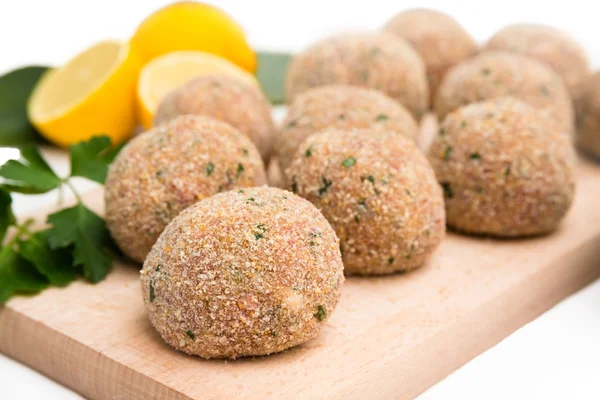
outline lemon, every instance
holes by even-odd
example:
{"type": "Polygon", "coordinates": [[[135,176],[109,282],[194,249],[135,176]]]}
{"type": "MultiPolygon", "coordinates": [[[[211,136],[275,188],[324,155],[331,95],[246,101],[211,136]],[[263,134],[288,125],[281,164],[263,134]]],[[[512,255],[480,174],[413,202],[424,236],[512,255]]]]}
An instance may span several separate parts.
{"type": "Polygon", "coordinates": [[[140,56],[143,64],[161,55],[175,51],[186,50],[202,51],[214,54],[227,59],[245,70],[254,73],[256,69],[256,56],[246,41],[245,35],[240,25],[222,10],[206,4],[190,1],[173,4],[165,7],[150,15],[140,24],[131,40],[131,46],[140,56]]]}
{"type": "Polygon", "coordinates": [[[133,133],[136,123],[135,100],[135,88],[139,65],[130,51],[129,46],[118,41],[104,41],[94,45],[75,57],[62,67],[51,70],[44,75],[34,89],[28,103],[28,118],[42,135],[52,142],[63,147],[88,139],[95,135],[105,134],[111,137],[113,143],[123,142],[133,133]]]}
{"type": "Polygon", "coordinates": [[[207,53],[195,51],[178,51],[161,56],[148,63],[142,70],[139,77],[137,93],[138,120],[146,130],[152,126],[153,117],[161,101],[165,95],[196,77],[209,74],[225,74],[257,86],[260,86],[255,77],[251,74],[223,58],[207,53]]]}

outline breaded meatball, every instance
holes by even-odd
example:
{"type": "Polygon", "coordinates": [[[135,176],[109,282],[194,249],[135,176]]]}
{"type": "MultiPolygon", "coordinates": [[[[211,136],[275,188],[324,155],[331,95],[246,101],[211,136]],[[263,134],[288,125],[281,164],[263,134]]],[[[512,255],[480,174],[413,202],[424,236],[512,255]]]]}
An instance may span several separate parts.
{"type": "Polygon", "coordinates": [[[440,119],[460,107],[475,102],[506,96],[516,97],[527,102],[535,108],[547,119],[555,122],[560,130],[565,133],[573,133],[574,115],[571,98],[561,78],[547,66],[529,57],[514,53],[504,52],[486,52],[463,62],[454,67],[448,72],[439,88],[435,101],[435,111],[440,119]]]}
{"type": "Polygon", "coordinates": [[[257,149],[248,137],[228,124],[210,118],[187,115],[178,117],[167,123],[135,137],[124,147],[110,167],[105,187],[106,221],[111,234],[122,251],[134,261],[142,262],[166,225],[184,209],[201,199],[223,191],[262,184],[266,181],[264,167],[257,149]]]}
{"type": "Polygon", "coordinates": [[[582,80],[590,74],[589,62],[582,46],[567,34],[560,30],[550,26],[535,24],[514,24],[501,29],[490,38],[482,50],[504,50],[518,53],[532,57],[548,65],[562,78],[572,95],[582,80]]]}
{"type": "Polygon", "coordinates": [[[179,350],[205,358],[232,358],[263,355],[279,352],[302,343],[316,336],[337,305],[344,282],[343,267],[338,240],[334,231],[320,212],[309,202],[285,190],[265,187],[229,191],[212,196],[186,209],[168,225],[146,259],[140,276],[144,301],[151,322],[167,343],[179,350]]]}
{"type": "Polygon", "coordinates": [[[280,134],[276,138],[275,149],[282,171],[288,167],[301,142],[314,133],[327,128],[338,128],[342,129],[359,128],[372,128],[376,130],[384,130],[393,131],[413,139],[418,136],[418,126],[411,114],[400,104],[382,93],[375,90],[343,85],[329,85],[310,89],[298,95],[288,109],[287,115],[281,126],[280,134]]]}
{"type": "Polygon", "coordinates": [[[460,108],[446,117],[430,150],[430,159],[438,179],[444,190],[448,226],[469,233],[508,237],[539,235],[554,230],[571,205],[575,188],[575,154],[568,138],[540,116],[532,106],[518,99],[506,97],[473,104],[460,108]]]}
{"type": "Polygon", "coordinates": [[[585,152],[597,158],[600,158],[600,70],[584,80],[579,91],[575,98],[576,111],[577,115],[577,145],[585,152]]]}
{"type": "Polygon", "coordinates": [[[271,141],[275,130],[272,118],[270,105],[261,90],[257,87],[230,76],[214,74],[204,76],[194,79],[167,95],[162,101],[155,115],[154,122],[155,126],[184,114],[191,114],[211,117],[228,123],[248,136],[254,142],[265,162],[269,158],[271,147],[271,141]]]}
{"type": "Polygon", "coordinates": [[[366,32],[333,36],[314,44],[293,58],[288,68],[285,85],[287,102],[292,101],[298,94],[312,87],[334,84],[345,84],[374,89],[382,91],[405,106],[416,119],[420,119],[428,107],[428,89],[424,64],[420,57],[406,41],[391,34],[380,32],[366,32]]]}
{"type": "Polygon", "coordinates": [[[412,140],[392,132],[363,129],[345,130],[333,129],[312,135],[303,142],[286,174],[290,189],[316,205],[332,225],[339,237],[346,274],[377,275],[413,269],[423,265],[437,247],[445,232],[445,217],[442,191],[426,158],[412,140]]]}
{"type": "Polygon", "coordinates": [[[430,102],[434,98],[438,87],[447,70],[454,65],[475,54],[478,47],[475,41],[470,35],[453,17],[437,11],[426,9],[412,9],[400,13],[393,17],[384,27],[384,31],[397,35],[406,40],[413,46],[423,59],[426,68],[430,91],[430,102]]]}

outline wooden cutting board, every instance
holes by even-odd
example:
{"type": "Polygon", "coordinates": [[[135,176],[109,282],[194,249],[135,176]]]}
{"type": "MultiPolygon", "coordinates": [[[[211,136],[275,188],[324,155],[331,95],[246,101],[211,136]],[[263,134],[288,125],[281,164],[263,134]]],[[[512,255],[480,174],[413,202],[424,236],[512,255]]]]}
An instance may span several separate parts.
{"type": "MultiPolygon", "coordinates": [[[[574,206],[558,231],[549,236],[521,241],[478,238],[449,234],[429,264],[414,272],[377,278],[348,278],[340,304],[318,338],[291,350],[270,356],[229,361],[208,361],[182,354],[168,347],[150,325],[144,310],[136,265],[118,265],[106,281],[96,285],[77,282],[64,289],[49,289],[37,296],[14,298],[0,309],[0,351],[32,367],[91,399],[405,399],[414,397],[454,370],[600,275],[600,166],[581,159],[579,167],[579,184],[574,206]]],[[[103,193],[96,191],[85,196],[85,202],[101,212],[103,193]]]]}

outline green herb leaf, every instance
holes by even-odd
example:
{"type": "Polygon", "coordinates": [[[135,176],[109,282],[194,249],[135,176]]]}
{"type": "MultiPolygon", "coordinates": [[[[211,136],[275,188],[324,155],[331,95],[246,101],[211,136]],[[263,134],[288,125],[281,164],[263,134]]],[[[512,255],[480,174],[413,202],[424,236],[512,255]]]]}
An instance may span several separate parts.
{"type": "Polygon", "coordinates": [[[12,203],[12,199],[9,193],[5,191],[0,189],[0,246],[3,241],[9,226],[14,225],[16,221],[16,219],[13,213],[11,205],[12,203]]]}
{"type": "Polygon", "coordinates": [[[19,293],[35,293],[47,287],[48,282],[44,276],[40,274],[32,264],[9,247],[5,247],[0,254],[0,303],[4,303],[12,296],[19,293]]]}
{"type": "Polygon", "coordinates": [[[59,187],[62,183],[61,179],[56,175],[43,158],[36,147],[32,145],[26,145],[21,148],[21,159],[17,161],[15,160],[10,160],[0,167],[0,176],[6,179],[0,186],[9,191],[34,194],[44,193],[59,187]]]}
{"type": "Polygon", "coordinates": [[[10,72],[0,77],[0,146],[13,146],[29,144],[35,141],[43,141],[40,135],[30,123],[27,116],[26,105],[32,91],[42,74],[49,68],[41,66],[31,66],[18,69],[10,72]]]}
{"type": "Polygon", "coordinates": [[[48,241],[52,249],[61,248],[73,245],[73,266],[83,266],[84,277],[91,282],[96,283],[105,278],[111,268],[112,262],[105,249],[110,246],[110,236],[104,220],[88,209],[83,204],[79,204],[74,207],[62,210],[48,216],[48,223],[54,226],[48,232],[48,241]]]}
{"type": "Polygon", "coordinates": [[[474,160],[478,160],[482,158],[481,157],[480,153],[476,152],[472,152],[470,155],[470,159],[474,160]]]}
{"type": "Polygon", "coordinates": [[[192,330],[188,330],[187,332],[186,330],[186,333],[191,340],[195,340],[196,339],[196,335],[195,334],[192,330]]]}
{"type": "Polygon", "coordinates": [[[286,71],[291,58],[291,55],[287,53],[269,52],[258,52],[258,70],[256,76],[264,91],[267,98],[273,104],[282,104],[285,100],[284,84],[286,71]]]}
{"type": "Polygon", "coordinates": [[[389,119],[388,115],[384,114],[380,114],[376,117],[376,121],[378,122],[385,121],[389,119]]]}
{"type": "Polygon", "coordinates": [[[52,285],[63,286],[73,281],[76,277],[77,269],[73,267],[73,257],[69,248],[62,248],[52,249],[49,243],[49,231],[46,230],[35,233],[26,240],[18,240],[18,246],[20,255],[34,265],[38,272],[46,277],[52,285]]]}
{"type": "Polygon", "coordinates": [[[347,168],[349,168],[355,165],[356,163],[356,161],[354,157],[350,156],[342,162],[342,165],[347,168]]]}
{"type": "Polygon", "coordinates": [[[77,176],[84,177],[102,184],[105,182],[109,166],[121,148],[121,145],[115,148],[111,148],[111,139],[107,136],[95,136],[89,140],[70,146],[71,170],[71,176],[77,176]]]}

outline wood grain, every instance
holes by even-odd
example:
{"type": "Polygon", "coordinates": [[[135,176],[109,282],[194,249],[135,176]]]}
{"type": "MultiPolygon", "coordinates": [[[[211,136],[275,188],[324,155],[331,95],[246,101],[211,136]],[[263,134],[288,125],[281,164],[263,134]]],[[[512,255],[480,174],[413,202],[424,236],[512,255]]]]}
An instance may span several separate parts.
{"type": "MultiPolygon", "coordinates": [[[[405,399],[414,397],[472,358],[600,275],[600,167],[581,159],[578,171],[579,185],[574,207],[558,231],[549,236],[521,241],[478,238],[449,234],[427,267],[413,272],[377,278],[348,278],[341,301],[319,337],[299,347],[272,356],[228,361],[208,361],[182,354],[168,347],[149,324],[145,314],[138,279],[138,265],[119,265],[106,281],[96,285],[77,282],[64,289],[53,288],[33,297],[14,298],[0,309],[0,351],[32,367],[89,398],[100,399],[405,399]]],[[[101,209],[102,192],[96,191],[85,196],[86,203],[101,209]]]]}

